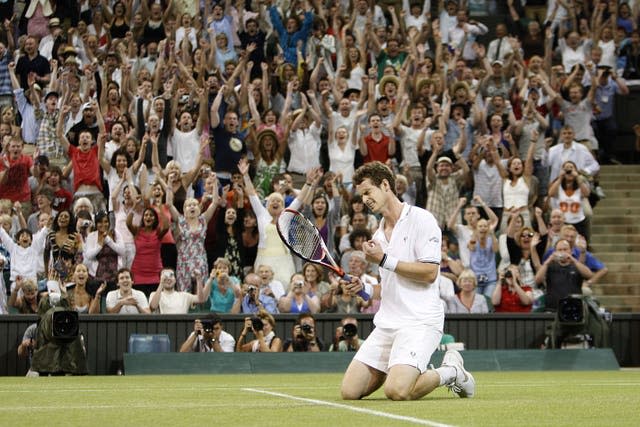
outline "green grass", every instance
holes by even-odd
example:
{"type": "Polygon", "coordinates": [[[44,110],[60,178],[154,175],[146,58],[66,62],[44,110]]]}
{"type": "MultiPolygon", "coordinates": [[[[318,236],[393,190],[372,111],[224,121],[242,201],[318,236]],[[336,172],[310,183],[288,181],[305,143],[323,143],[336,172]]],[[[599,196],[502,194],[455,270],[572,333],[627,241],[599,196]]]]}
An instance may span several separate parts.
{"type": "Polygon", "coordinates": [[[324,406],[318,402],[303,401],[245,390],[251,388],[358,408],[455,426],[638,426],[640,386],[640,370],[614,372],[479,372],[475,375],[477,383],[476,396],[472,399],[460,399],[441,387],[422,400],[415,402],[393,402],[386,400],[381,390],[365,400],[346,403],[339,399],[340,374],[290,374],[207,376],[139,376],[25,378],[0,378],[0,426],[67,426],[72,425],[95,426],[179,425],[278,426],[304,425],[315,426],[383,426],[412,425],[411,421],[385,418],[378,414],[355,412],[347,408],[324,406]]]}

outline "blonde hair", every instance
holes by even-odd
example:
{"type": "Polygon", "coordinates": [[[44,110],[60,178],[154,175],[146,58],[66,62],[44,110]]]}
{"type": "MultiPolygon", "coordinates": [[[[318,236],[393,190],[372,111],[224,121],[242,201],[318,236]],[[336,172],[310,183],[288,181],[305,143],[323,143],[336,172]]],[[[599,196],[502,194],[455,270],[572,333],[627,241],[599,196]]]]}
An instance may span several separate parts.
{"type": "Polygon", "coordinates": [[[475,288],[477,285],[477,279],[476,275],[473,271],[473,270],[467,268],[462,271],[458,277],[457,282],[459,283],[464,279],[471,279],[473,282],[475,288]]]}
{"type": "Polygon", "coordinates": [[[223,257],[219,257],[215,260],[214,264],[214,268],[216,268],[221,265],[225,265],[226,267],[230,269],[231,267],[231,263],[227,258],[223,257]]]}
{"type": "Polygon", "coordinates": [[[268,206],[274,198],[279,200],[284,203],[284,198],[282,194],[278,192],[274,192],[270,194],[269,194],[266,199],[267,205],[268,206]]]}
{"type": "Polygon", "coordinates": [[[37,291],[38,288],[35,279],[31,278],[28,278],[23,280],[23,284],[22,286],[23,292],[32,291],[37,291]]]}

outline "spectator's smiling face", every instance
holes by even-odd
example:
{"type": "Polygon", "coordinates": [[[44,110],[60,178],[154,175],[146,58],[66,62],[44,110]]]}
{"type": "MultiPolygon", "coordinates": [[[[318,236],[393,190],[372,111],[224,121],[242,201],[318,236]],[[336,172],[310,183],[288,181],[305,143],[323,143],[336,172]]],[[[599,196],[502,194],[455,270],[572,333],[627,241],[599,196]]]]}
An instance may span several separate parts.
{"type": "Polygon", "coordinates": [[[131,276],[129,272],[125,271],[118,274],[117,279],[120,290],[122,290],[126,291],[131,289],[132,285],[132,281],[131,276]]]}

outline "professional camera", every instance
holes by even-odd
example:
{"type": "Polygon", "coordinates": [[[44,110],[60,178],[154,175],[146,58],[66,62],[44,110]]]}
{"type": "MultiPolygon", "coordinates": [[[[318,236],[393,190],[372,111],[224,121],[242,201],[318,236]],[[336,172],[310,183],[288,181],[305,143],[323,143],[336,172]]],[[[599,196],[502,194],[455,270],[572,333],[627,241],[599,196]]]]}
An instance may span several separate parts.
{"type": "Polygon", "coordinates": [[[311,325],[307,324],[303,324],[301,325],[301,329],[305,334],[309,334],[313,332],[313,328],[311,325]]]}
{"type": "Polygon", "coordinates": [[[257,317],[253,317],[251,318],[252,326],[253,330],[257,332],[258,331],[262,331],[264,327],[264,325],[261,319],[257,317]]]}
{"type": "Polygon", "coordinates": [[[202,328],[203,326],[203,331],[206,333],[211,333],[213,332],[214,324],[212,320],[201,320],[202,328]]]}
{"type": "Polygon", "coordinates": [[[353,324],[348,323],[343,326],[343,334],[345,338],[351,338],[357,335],[358,331],[357,326],[353,324]]]}

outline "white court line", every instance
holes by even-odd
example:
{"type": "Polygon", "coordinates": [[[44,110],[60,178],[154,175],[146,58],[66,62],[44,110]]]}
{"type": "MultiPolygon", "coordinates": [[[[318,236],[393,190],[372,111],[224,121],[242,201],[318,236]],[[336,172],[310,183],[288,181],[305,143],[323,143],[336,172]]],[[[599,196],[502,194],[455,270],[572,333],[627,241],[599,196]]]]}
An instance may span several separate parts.
{"type": "Polygon", "coordinates": [[[426,425],[434,427],[453,427],[453,426],[422,419],[406,416],[399,415],[363,408],[315,399],[304,398],[286,394],[265,390],[250,388],[242,388],[242,390],[257,393],[265,394],[288,399],[305,402],[317,405],[326,406],[353,411],[375,416],[392,419],[409,422],[415,424],[426,425]]]}

